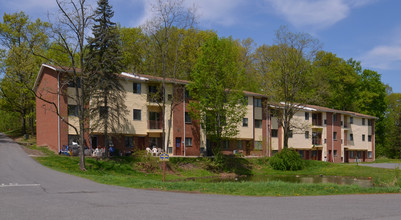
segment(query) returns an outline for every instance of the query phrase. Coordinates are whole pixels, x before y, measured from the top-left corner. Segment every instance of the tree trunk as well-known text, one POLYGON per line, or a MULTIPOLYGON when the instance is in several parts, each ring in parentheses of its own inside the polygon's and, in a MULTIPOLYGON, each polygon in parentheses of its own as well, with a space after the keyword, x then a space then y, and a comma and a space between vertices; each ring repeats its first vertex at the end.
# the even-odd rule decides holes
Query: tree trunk
POLYGON ((106 94, 104 97, 104 102, 105 112, 103 112, 104 116, 104 127, 105 145, 105 153, 106 157, 109 157, 109 145, 108 128, 108 99, 106 94))
POLYGON ((21 123, 22 129, 22 133, 24 136, 27 132, 26 131, 26 114, 25 110, 23 110, 21 116, 22 117, 21 120, 22 120, 21 123))

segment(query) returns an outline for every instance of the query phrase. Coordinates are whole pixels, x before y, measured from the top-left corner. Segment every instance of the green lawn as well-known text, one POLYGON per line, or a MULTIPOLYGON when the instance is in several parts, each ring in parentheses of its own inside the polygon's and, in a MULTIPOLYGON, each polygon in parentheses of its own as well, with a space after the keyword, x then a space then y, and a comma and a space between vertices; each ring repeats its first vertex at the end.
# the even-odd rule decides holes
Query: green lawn
POLYGON ((275 171, 269 166, 267 158, 254 158, 250 159, 234 158, 228 159, 224 174, 235 173, 239 175, 249 174, 254 175, 327 175, 361 177, 371 177, 375 186, 371 188, 366 188, 355 185, 320 184, 306 184, 279 182, 233 182, 205 183, 193 181, 178 181, 176 180, 194 177, 201 177, 218 176, 222 173, 213 172, 212 162, 206 158, 171 158, 167 165, 166 182, 162 182, 162 165, 157 158, 141 155, 136 155, 129 157, 117 157, 110 159, 104 159, 86 158, 87 171, 81 171, 78 166, 79 158, 75 157, 59 156, 51 153, 45 148, 39 148, 35 146, 29 146, 33 149, 40 149, 46 152, 46 156, 34 158, 40 163, 53 169, 93 180, 93 181, 105 184, 116 185, 135 188, 160 190, 192 192, 220 194, 262 196, 286 196, 319 195, 349 194, 362 193, 401 193, 401 176, 399 170, 393 170, 358 166, 350 164, 336 164, 314 161, 307 161, 307 167, 300 171, 275 171))

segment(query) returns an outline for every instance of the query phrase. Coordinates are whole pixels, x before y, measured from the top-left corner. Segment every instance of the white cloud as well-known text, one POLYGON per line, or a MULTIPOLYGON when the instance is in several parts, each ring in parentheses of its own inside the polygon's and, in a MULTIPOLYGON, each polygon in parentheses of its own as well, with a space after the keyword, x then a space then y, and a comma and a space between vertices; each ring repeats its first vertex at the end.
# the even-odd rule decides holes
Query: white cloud
POLYGON ((331 26, 345 18, 349 15, 352 8, 356 7, 360 7, 364 5, 368 4, 374 1, 374 0, 313 0, 264 0, 268 3, 276 10, 276 13, 282 16, 289 22, 293 25, 297 27, 309 27, 313 29, 322 29, 331 26))
POLYGON ((381 45, 375 47, 371 50, 366 53, 367 54, 361 57, 362 64, 367 66, 371 68, 376 68, 384 70, 391 70, 400 69, 401 67, 401 45, 381 45))
POLYGON ((238 22, 239 17, 235 10, 240 10, 242 4, 244 4, 248 1, 244 0, 204 0, 200 1, 194 0, 187 0, 186 3, 187 6, 191 6, 195 4, 200 21, 207 24, 210 23, 219 24, 225 26, 231 26, 238 22))
MULTIPOLYGON (((234 24, 238 21, 238 16, 235 12, 235 10, 239 9, 241 4, 246 3, 246 0, 201 0, 203 1, 195 0, 184 0, 184 6, 188 8, 195 6, 197 15, 203 25, 211 24, 218 24, 226 26, 230 26, 234 24)), ((152 0, 142 0, 143 8, 144 12, 140 19, 136 23, 136 25, 140 25, 145 24, 146 21, 152 18, 152 4, 156 1, 152 0)))

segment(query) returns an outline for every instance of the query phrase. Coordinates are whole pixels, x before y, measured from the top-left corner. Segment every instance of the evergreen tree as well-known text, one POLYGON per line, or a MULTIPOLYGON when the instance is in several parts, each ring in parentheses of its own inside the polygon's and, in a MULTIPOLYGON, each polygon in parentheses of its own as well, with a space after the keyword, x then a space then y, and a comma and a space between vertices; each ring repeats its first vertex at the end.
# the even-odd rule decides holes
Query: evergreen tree
POLYGON ((103 127, 105 139, 106 154, 108 157, 109 147, 109 138, 108 131, 114 131, 124 119, 126 112, 126 107, 124 103, 125 95, 123 87, 119 81, 118 74, 122 69, 122 54, 120 48, 120 37, 115 23, 111 21, 114 13, 107 0, 99 0, 97 10, 96 8, 94 19, 95 24, 92 29, 93 37, 88 38, 88 52, 86 58, 86 71, 90 72, 89 80, 85 84, 89 87, 91 92, 90 97, 90 110, 91 122, 91 128, 96 129, 103 127))

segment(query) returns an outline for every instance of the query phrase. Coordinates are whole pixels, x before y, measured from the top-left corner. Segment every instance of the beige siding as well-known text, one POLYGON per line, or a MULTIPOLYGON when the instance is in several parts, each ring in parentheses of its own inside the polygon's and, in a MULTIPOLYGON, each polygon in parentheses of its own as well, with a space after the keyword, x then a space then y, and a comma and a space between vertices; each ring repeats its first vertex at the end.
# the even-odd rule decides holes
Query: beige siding
POLYGON ((372 149, 372 142, 368 142, 368 136, 372 133, 368 131, 372 128, 368 124, 367 119, 365 119, 365 125, 362 125, 362 118, 360 118, 354 117, 354 123, 350 125, 349 134, 353 133, 353 141, 349 141, 349 143, 347 147, 351 150, 367 150, 371 151, 372 149), (362 141, 362 135, 365 135, 365 141, 362 141))
POLYGON ((254 124, 253 115, 253 97, 248 96, 248 103, 246 107, 246 113, 244 118, 248 118, 248 125, 247 127, 243 127, 243 124, 242 121, 239 125, 239 132, 236 138, 241 139, 253 139, 253 128, 254 124))
POLYGON ((312 140, 311 136, 312 132, 311 126, 312 122, 311 120, 312 116, 310 111, 309 114, 309 120, 305 120, 305 111, 297 111, 291 121, 291 123, 297 127, 293 129, 293 137, 289 138, 289 142, 288 143, 290 148, 303 149, 311 149, 312 145, 312 140), (309 138, 305 138, 305 131, 309 131, 309 138))
MULTIPOLYGON (((68 122, 75 127, 78 131, 79 133, 79 118, 75 116, 68 116, 68 122)), ((78 135, 77 134, 73 127, 72 126, 68 126, 68 134, 74 135, 78 135)))

